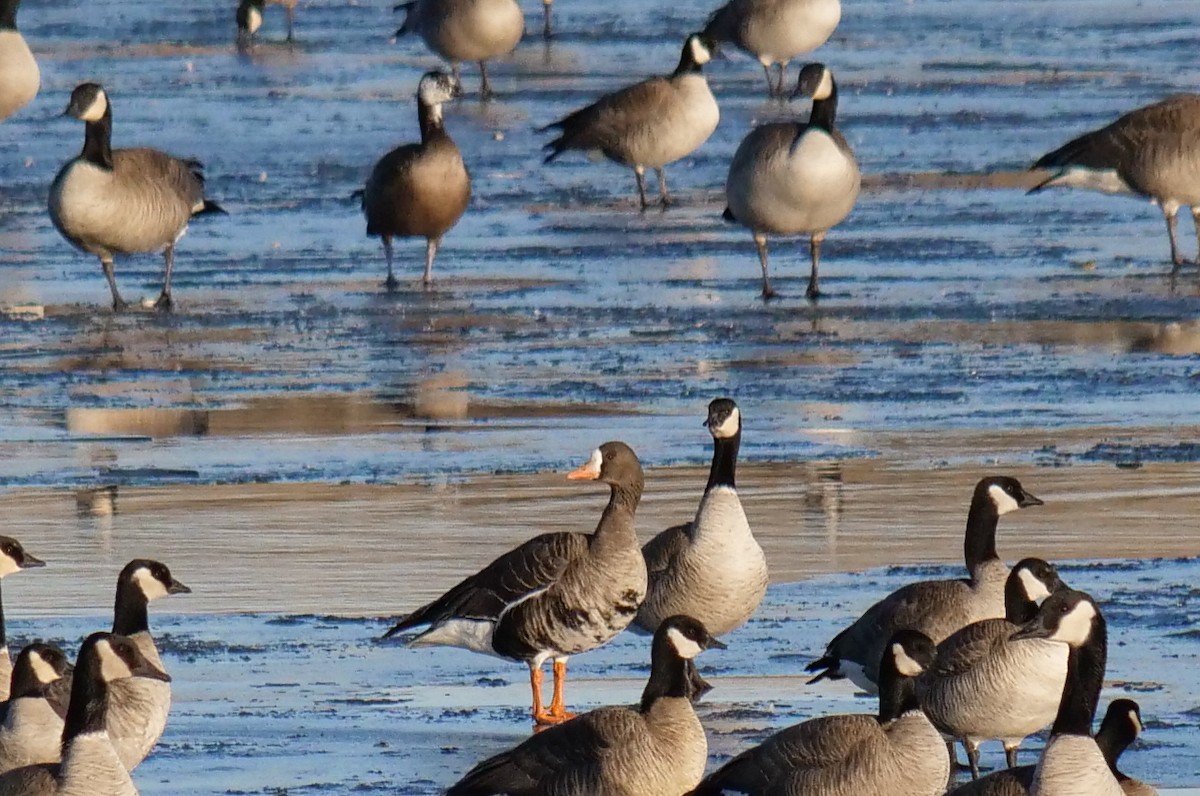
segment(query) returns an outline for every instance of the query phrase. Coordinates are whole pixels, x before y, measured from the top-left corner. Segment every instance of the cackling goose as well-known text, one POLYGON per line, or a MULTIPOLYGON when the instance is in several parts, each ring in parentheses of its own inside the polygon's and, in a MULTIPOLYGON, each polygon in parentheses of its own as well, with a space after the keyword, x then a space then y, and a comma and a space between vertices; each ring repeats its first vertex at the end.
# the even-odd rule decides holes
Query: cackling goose
MULTIPOLYGON (((26 552, 20 542, 10 537, 0 535, 0 579, 25 569, 44 567, 45 562, 26 552)), ((3 611, 2 600, 0 600, 0 700, 9 699, 9 690, 13 667, 7 644, 6 625, 3 611)))
POLYGON ((481 99, 489 99, 493 94, 486 67, 486 61, 505 55, 515 49, 524 32, 524 16, 516 0, 412 0, 396 6, 395 10, 406 10, 406 18, 395 34, 400 37, 409 32, 417 33, 430 49, 451 63, 454 77, 459 80, 461 60, 478 62, 481 73, 481 99))
POLYGON ((63 651, 51 645, 34 642, 20 651, 13 670, 11 696, 3 705, 3 721, 0 725, 0 772, 38 763, 56 762, 60 759, 62 735, 69 699, 73 668, 63 651))
POLYGON ((0 0, 0 121, 5 120, 34 99, 40 87, 40 72, 36 61, 25 40, 16 27, 16 15, 21 0, 0 0))

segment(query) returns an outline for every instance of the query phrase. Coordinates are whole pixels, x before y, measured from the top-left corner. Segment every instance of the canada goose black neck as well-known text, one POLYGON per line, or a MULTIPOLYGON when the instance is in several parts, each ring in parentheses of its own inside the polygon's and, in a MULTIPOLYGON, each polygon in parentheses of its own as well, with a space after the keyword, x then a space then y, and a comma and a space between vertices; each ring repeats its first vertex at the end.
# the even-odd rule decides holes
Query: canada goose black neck
POLYGON ((832 132, 835 126, 838 98, 838 91, 836 81, 830 74, 829 78, 830 90, 826 99, 813 99, 808 125, 812 127, 818 127, 828 132, 832 132))
POLYGON ((1091 631, 1086 642, 1078 647, 1071 647, 1069 654, 1066 681, 1058 712, 1051 731, 1052 735, 1066 734, 1091 736, 1091 730, 1101 691, 1106 667, 1107 639, 1106 621, 1098 611, 1093 619, 1091 631))
POLYGON ((880 724, 884 724, 910 711, 920 709, 916 691, 916 681, 914 677, 904 675, 897 671, 890 652, 886 652, 881 663, 879 686, 879 712, 877 717, 880 724))
POLYGON ((1010 622, 1017 625, 1022 625, 1032 620, 1038 611, 1038 603, 1029 597, 1024 588, 1018 579, 1011 577, 1005 582, 1005 618, 1010 622))
POLYGON ((0 595, 0 649, 7 649, 6 625, 3 608, 3 602, 2 595, 0 595))
POLYGON ((648 711, 659 698, 687 698, 690 694, 690 682, 687 661, 678 654, 668 637, 663 633, 657 633, 653 641, 651 659, 651 673, 643 693, 640 707, 643 713, 648 711))
POLYGON ((740 446, 741 430, 740 427, 732 437, 714 437, 714 448, 710 474, 706 487, 706 492, 718 486, 735 488, 735 474, 737 458, 740 446))
POLYGON ((1135 701, 1124 699, 1117 699, 1110 704, 1100 728, 1095 736, 1095 740, 1110 769, 1119 782, 1131 778, 1118 770, 1118 761, 1123 752, 1136 740, 1141 722, 1139 707, 1135 701))
POLYGON ((108 686, 103 678, 101 665, 94 645, 89 645, 81 654, 72 685, 62 740, 64 755, 70 742, 78 735, 106 731, 108 686))
POLYGON ((423 143, 428 143, 432 140, 446 136, 443 121, 442 105, 438 103, 431 104, 418 100, 418 117, 421 135, 423 143))
POLYGON ((148 601, 142 589, 129 578, 121 577, 117 585, 112 633, 128 636, 141 632, 149 632, 148 617, 148 601))
POLYGON ((85 160, 104 169, 111 170, 113 166, 111 142, 112 113, 110 104, 106 102, 106 107, 102 118, 96 121, 85 121, 85 139, 81 157, 85 160))
POLYGON ((16 30, 16 14, 21 0, 0 0, 0 30, 16 30))
POLYGON ((973 576, 978 566, 989 561, 998 559, 995 544, 995 537, 999 516, 996 507, 990 498, 986 487, 982 483, 976 489, 969 509, 964 540, 964 558, 968 570, 973 576))

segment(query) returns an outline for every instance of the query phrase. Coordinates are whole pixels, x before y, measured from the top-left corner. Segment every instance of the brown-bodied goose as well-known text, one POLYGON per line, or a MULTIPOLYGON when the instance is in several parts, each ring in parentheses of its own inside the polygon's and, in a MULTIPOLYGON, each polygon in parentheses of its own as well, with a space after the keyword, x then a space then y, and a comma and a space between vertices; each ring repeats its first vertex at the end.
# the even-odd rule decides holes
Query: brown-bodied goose
POLYGON ((793 96, 804 95, 814 98, 808 122, 776 122, 758 126, 745 137, 734 154, 726 182, 727 207, 723 216, 752 230, 762 270, 762 296, 767 299, 776 295, 770 283, 767 244, 767 234, 810 235, 810 278, 805 296, 814 301, 820 296, 818 271, 821 245, 828 231, 845 219, 855 204, 862 183, 859 168, 850 145, 835 126, 838 92, 831 70, 822 64, 808 64, 802 70, 793 96))
POLYGON ((841 5, 839 0, 731 0, 711 14, 703 33, 719 42, 729 42, 756 58, 763 68, 766 77, 769 97, 784 95, 785 67, 793 58, 816 49, 827 41, 841 20, 841 5), (778 65, 778 82, 772 81, 771 65, 778 65))
POLYGON ((471 196, 471 181, 460 151, 444 128, 442 104, 462 94, 459 80, 440 72, 429 72, 422 77, 417 92, 418 118, 421 136, 420 143, 402 145, 385 154, 376 164, 361 193, 361 206, 367 221, 367 235, 381 237, 388 268, 386 287, 392 291, 399 285, 393 273, 393 255, 392 238, 397 237, 423 237, 427 240, 423 284, 427 286, 432 283, 432 264, 442 237, 464 214, 471 196))
POLYGON ((0 0, 0 121, 5 120, 33 100, 40 87, 40 72, 36 61, 25 40, 17 28, 16 16, 21 0, 0 0))
POLYGON ((111 706, 109 692, 114 685, 129 679, 147 679, 169 683, 169 676, 144 656, 131 639, 108 633, 96 633, 84 641, 77 658, 69 704, 62 736, 62 759, 60 763, 25 766, 0 775, 0 796, 137 796, 138 792, 110 739, 106 723, 111 706))
MULTIPOLYGON (((667 617, 682 613, 699 619, 712 634, 721 636, 743 625, 757 609, 766 592, 768 573, 764 553, 752 534, 735 487, 735 471, 742 431, 742 412, 733 400, 723 397, 710 402, 705 424, 713 438, 713 456, 707 485, 693 521, 664 530, 643 547, 649 578, 648 591, 632 626, 633 630, 652 634, 667 617)), ((692 670, 698 695, 709 688, 692 670)))
POLYGON ((1042 505, 1042 501, 1025 491, 1017 479, 1001 476, 982 478, 975 487, 968 513, 964 542, 964 554, 969 578, 956 580, 924 581, 906 585, 872 606, 855 622, 836 636, 827 647, 824 656, 807 667, 809 672, 819 672, 810 682, 847 677, 864 690, 874 693, 877 680, 877 665, 888 637, 898 629, 909 628, 922 632, 938 643, 960 628, 983 619, 1003 617, 1005 610, 1004 592, 1009 570, 996 554, 995 537, 999 517, 1020 508, 1042 505))
POLYGON ((914 681, 934 664, 936 651, 931 639, 918 632, 903 629, 889 637, 881 660, 879 714, 838 715, 812 719, 777 732, 760 745, 740 754, 708 777, 693 792, 694 796, 714 796, 725 793, 740 793, 752 796, 937 796, 943 792, 951 768, 945 742, 919 707, 914 681))
POLYGON ((38 763, 56 762, 60 759, 62 735, 69 699, 73 667, 62 650, 49 644, 35 643, 27 646, 20 652, 12 673, 11 696, 2 706, 3 722, 0 726, 0 772, 38 763))
MULTIPOLYGON (((108 730, 123 765, 131 772, 150 753, 165 729, 171 702, 171 692, 168 680, 137 678, 112 684, 109 690, 108 730)), ((129 638, 137 645, 140 653, 158 669, 165 670, 148 625, 148 603, 168 595, 192 592, 189 588, 174 578, 166 565, 150 559, 134 559, 127 564, 118 577, 114 613, 113 632, 129 638)))
POLYGON ((1050 169, 1054 174, 1032 189, 1030 193, 1057 186, 1095 190, 1110 193, 1122 193, 1151 198, 1160 206, 1166 221, 1174 270, 1186 263, 1176 240, 1177 213, 1181 206, 1190 207, 1200 242, 1200 94, 1181 94, 1130 112, 1105 127, 1082 135, 1040 158, 1034 165, 1034 169, 1050 169))
POLYGON ((706 734, 691 704, 689 668, 701 650, 726 647, 710 635, 702 623, 690 617, 674 616, 661 623, 653 638, 650 676, 638 707, 603 707, 530 737, 513 749, 481 762, 446 792, 447 796, 584 796, 606 794, 625 796, 683 796, 701 780, 707 759, 706 734))
POLYGON ((1036 614, 1040 600, 1065 587, 1053 566, 1039 558, 1027 558, 1015 564, 1005 584, 1005 617, 981 620, 956 631, 938 645, 937 665, 917 682, 922 707, 938 729, 963 743, 967 753, 973 779, 979 777, 979 746, 983 740, 1001 739, 1009 767, 1017 766, 1017 750, 1025 737, 1049 725, 1056 714, 1066 675, 1067 653, 1065 645, 1041 639, 1009 640, 1012 635, 1036 614))
POLYGON ((716 45, 703 34, 692 34, 685 41, 679 63, 670 75, 650 78, 602 96, 595 102, 543 128, 540 133, 556 129, 561 133, 544 147, 550 151, 544 161, 549 163, 568 150, 599 151, 608 159, 634 169, 641 208, 647 208, 644 174, 647 168, 655 169, 658 179, 660 199, 664 207, 671 203, 665 180, 665 166, 692 153, 712 135, 719 121, 719 108, 702 71, 704 65, 711 60, 716 45))
POLYGON ((524 32, 524 16, 516 0, 413 0, 395 6, 395 10, 406 10, 406 18, 395 34, 398 38, 409 32, 418 34, 430 49, 451 63, 456 81, 460 76, 460 61, 477 61, 481 72, 481 99, 489 99, 493 95, 486 67, 487 61, 507 54, 516 48, 524 32))
POLYGON ((192 216, 225 211, 204 197, 204 181, 198 161, 178 159, 151 148, 111 149, 112 108, 105 90, 97 83, 85 83, 75 87, 65 113, 86 122, 82 154, 66 163, 55 177, 49 193, 49 212, 55 227, 72 245, 99 258, 111 292, 115 311, 128 306, 119 293, 113 272, 113 256, 162 250, 164 258, 164 282, 156 306, 161 309, 172 308, 171 283, 175 245, 185 233, 192 216))
POLYGON ((412 646, 449 645, 524 662, 529 666, 534 722, 553 725, 571 717, 565 709, 563 693, 568 656, 600 647, 630 624, 647 590, 647 572, 633 523, 644 485, 642 468, 634 451, 626 443, 613 441, 597 447, 586 464, 568 474, 570 480, 599 480, 610 486, 610 498, 594 533, 553 533, 537 536, 505 554, 434 601, 410 613, 389 630, 385 638, 421 625, 429 628, 408 642, 412 646), (553 700, 547 710, 542 703, 542 664, 553 659, 554 681, 553 700))
MULTIPOLYGON (((0 535, 0 582, 5 577, 25 569, 45 567, 45 562, 26 552, 19 541, 11 537, 0 535)), ((6 628, 2 599, 0 599, 0 700, 8 699, 13 667, 7 643, 6 628)))

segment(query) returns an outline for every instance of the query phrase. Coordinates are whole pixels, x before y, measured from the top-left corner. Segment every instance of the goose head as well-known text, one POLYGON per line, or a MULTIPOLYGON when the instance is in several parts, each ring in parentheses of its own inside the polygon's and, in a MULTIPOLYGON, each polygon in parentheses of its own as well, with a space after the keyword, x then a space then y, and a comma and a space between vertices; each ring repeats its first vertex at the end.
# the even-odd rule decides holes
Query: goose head
POLYGON ((12 537, 0 536, 0 578, 24 569, 40 567, 45 566, 45 562, 26 552, 20 542, 12 537))
POLYGON ((1083 647, 1091 639, 1096 628, 1103 620, 1099 608, 1091 597, 1085 593, 1071 589, 1064 588, 1052 594, 1044 600, 1036 616, 1016 631, 1010 638, 1014 640, 1038 638, 1062 642, 1073 648, 1083 647))
POLYGON ((1016 624, 1023 624, 1032 618, 1041 602, 1053 593, 1066 587, 1060 578, 1054 566, 1042 559, 1030 557, 1019 561, 1011 570, 1005 585, 1005 597, 1006 619, 1016 624))
POLYGON ((667 647, 675 657, 687 660, 693 659, 703 651, 709 649, 727 649, 727 645, 711 635, 702 622, 686 615, 675 615, 664 620, 655 633, 654 648, 667 647))
POLYGON ((67 107, 62 115, 70 116, 85 122, 97 122, 103 119, 109 110, 109 103, 106 92, 100 84, 88 82, 79 85, 73 90, 67 107))
POLYGON ((1017 479, 1005 476, 991 476, 981 479, 977 484, 972 503, 980 503, 985 502, 994 509, 996 516, 1001 516, 1021 508, 1043 505, 1043 501, 1026 491, 1017 479))
POLYGON ((1116 766, 1120 756, 1137 738, 1144 728, 1138 703, 1134 700, 1122 698, 1111 701, 1095 738, 1096 742, 1113 772, 1121 778, 1116 766))
POLYGON ((136 559, 129 562, 119 575, 118 582, 118 593, 124 588, 130 588, 135 594, 139 594, 148 602, 173 594, 190 593, 191 589, 174 578, 166 565, 154 560, 144 559, 136 559))
POLYGON ((894 634, 889 641, 884 654, 884 662, 895 675, 901 678, 910 679, 918 677, 931 669, 936 659, 936 646, 925 634, 912 630, 901 630, 894 634))
POLYGON ((431 71, 423 75, 418 85, 417 95, 420 102, 426 106, 435 107, 462 96, 463 92, 461 83, 452 76, 440 71, 431 71))
POLYGON ((235 17, 237 22, 239 37, 246 37, 253 36, 261 26, 263 19, 265 0, 241 0, 237 9, 235 17))
POLYGON ((704 424, 715 439, 726 439, 734 436, 741 431, 741 417, 739 408, 733 400, 726 398, 718 398, 709 403, 708 414, 704 424))
POLYGON ((833 94, 835 87, 832 71, 825 65, 821 63, 811 63, 805 65, 801 70, 796 87, 791 98, 805 97, 820 101, 829 99, 833 94))
POLYGON ((121 635, 101 632, 89 636, 80 650, 77 668, 91 678, 110 683, 116 680, 138 677, 167 682, 171 682, 171 677, 146 658, 132 639, 121 635))
POLYGON ((569 480, 597 480, 613 486, 640 486, 643 479, 643 471, 637 455, 625 442, 611 441, 601 445, 593 451, 587 463, 566 475, 569 480))
POLYGON ((697 32, 689 35, 685 41, 681 59, 697 67, 703 66, 711 61, 718 51, 718 44, 714 39, 701 33, 697 32))
POLYGON ((44 687, 72 674, 73 667, 64 652, 56 646, 42 643, 34 643, 28 645, 21 650, 14 665, 10 693, 12 699, 35 694, 41 691, 44 687))

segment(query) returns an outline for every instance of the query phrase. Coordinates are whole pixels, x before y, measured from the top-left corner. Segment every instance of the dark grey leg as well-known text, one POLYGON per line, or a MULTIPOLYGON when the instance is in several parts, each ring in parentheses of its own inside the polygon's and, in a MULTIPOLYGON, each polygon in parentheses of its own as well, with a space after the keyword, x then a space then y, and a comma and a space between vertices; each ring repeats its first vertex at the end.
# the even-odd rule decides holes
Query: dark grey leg
POLYGON ((173 266, 173 244, 164 248, 164 280, 162 290, 155 304, 156 308, 162 310, 170 310, 173 305, 171 294, 171 281, 173 266))
POLYGON ((1180 267, 1184 264, 1184 260, 1181 255, 1178 248, 1176 232, 1177 226, 1177 208, 1165 205, 1163 205, 1163 211, 1168 231, 1171 253, 1171 257, 1173 264, 1173 272, 1178 271, 1180 267))
POLYGON ((786 63, 780 63, 778 66, 777 96, 781 97, 786 97, 785 76, 786 63))
POLYGON ((811 239, 810 246, 811 267, 809 283, 806 292, 806 296, 809 300, 814 301, 818 299, 821 294, 819 288, 819 268, 820 250, 821 244, 824 238, 824 233, 813 234, 811 239))
POLYGON ((295 9, 293 5, 286 8, 287 20, 287 37, 286 41, 290 43, 294 42, 294 23, 295 9))
POLYGON ((964 745, 968 758, 972 779, 975 780, 979 779, 980 774, 979 767, 979 756, 978 747, 972 743, 964 741, 964 745))
POLYGON ((637 184, 641 209, 644 211, 648 206, 645 190, 644 171, 643 167, 635 167, 635 173, 637 184))
POLYGON ((768 91, 768 98, 775 97, 775 87, 773 78, 771 74, 770 65, 765 65, 764 63, 763 67, 766 78, 768 91))
POLYGON ((427 243, 425 267, 423 279, 423 284, 427 289, 432 283, 432 265, 440 242, 440 238, 427 239, 427 243))
POLYGON ((544 16, 544 20, 543 35, 544 39, 550 39, 552 35, 552 0, 543 0, 544 16))
POLYGON ((1198 250, 1195 262, 1200 266, 1200 207, 1192 207, 1191 210, 1197 240, 1198 250))
POLYGON ((107 258, 101 258, 102 269, 109 285, 112 297, 112 302, 113 310, 119 312, 125 310, 128 306, 127 302, 122 298, 117 287, 113 270, 113 263, 111 257, 107 258))
POLYGON ((385 287, 389 292, 397 289, 399 285, 393 273, 393 249, 391 235, 383 235, 382 239, 387 265, 387 277, 385 281, 385 287))
POLYGON ((488 75, 485 62, 480 60, 479 65, 481 73, 481 100, 492 100, 493 94, 488 75))
POLYGON ((1009 768, 1015 768, 1018 764, 1018 754, 1019 746, 1005 746, 1006 763, 1009 768))
POLYGON ((668 193, 665 177, 665 172, 664 168, 655 168, 657 175, 661 205, 665 208, 675 203, 668 193))
POLYGON ((771 286, 769 278, 767 239, 765 233, 754 233, 754 239, 758 254, 762 271, 762 296, 764 300, 775 297, 776 293, 771 286))

